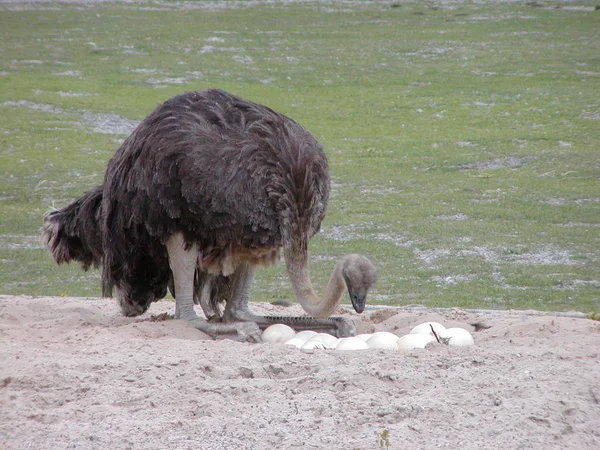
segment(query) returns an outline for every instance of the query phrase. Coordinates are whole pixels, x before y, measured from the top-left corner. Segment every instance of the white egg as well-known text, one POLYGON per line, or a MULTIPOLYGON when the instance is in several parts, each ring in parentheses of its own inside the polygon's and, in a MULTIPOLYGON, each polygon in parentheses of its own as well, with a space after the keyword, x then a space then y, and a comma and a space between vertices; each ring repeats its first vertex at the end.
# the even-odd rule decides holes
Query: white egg
POLYGON ((270 326, 264 330, 261 336, 263 342, 276 343, 282 343, 295 336, 295 331, 290 327, 286 325, 282 324, 275 324, 270 326))
POLYGON ((301 348, 304 349, 323 349, 327 348, 324 342, 322 342, 318 340, 314 340, 310 339, 303 344, 301 348))
POLYGON ((296 333, 295 337, 303 340, 306 342, 307 341, 315 335, 317 334, 317 332, 310 330, 307 330, 296 333))
POLYGON ((349 350, 357 350, 368 349, 369 347, 367 343, 361 339, 356 337, 350 337, 341 339, 340 340, 335 348, 336 352, 338 350, 342 351, 349 350))
POLYGON ((448 328, 442 333, 440 337, 445 339, 449 339, 448 345, 453 346, 467 346, 474 345, 474 340, 470 332, 462 328, 448 328))
POLYGON ((427 344, 437 341, 432 335, 420 334, 408 334, 408 335, 401 336, 397 342, 397 350, 402 351, 409 351, 415 348, 425 348, 427 344))
POLYGON ((327 348, 331 346, 333 342, 337 341, 337 338, 327 333, 318 333, 314 335, 306 342, 315 341, 322 342, 327 348))
POLYGON ((373 333, 364 333, 356 336, 357 337, 365 341, 367 341, 372 335, 373 337, 373 333))
POLYGON ((420 324, 416 326, 411 330, 410 334, 424 334, 433 336, 431 325, 439 337, 446 329, 442 324, 435 322, 426 322, 420 324))
POLYGON ((325 347, 329 348, 327 349, 336 349, 336 348, 339 343, 341 339, 337 338, 325 347))
POLYGON ((366 342, 370 348, 388 349, 392 350, 396 350, 397 341, 400 340, 398 336, 392 333, 388 332, 377 332, 372 335, 366 342))
POLYGON ((287 346, 292 346, 297 348, 301 348, 305 343, 306 342, 302 339, 298 339, 300 338, 292 337, 294 338, 289 339, 283 343, 287 346))

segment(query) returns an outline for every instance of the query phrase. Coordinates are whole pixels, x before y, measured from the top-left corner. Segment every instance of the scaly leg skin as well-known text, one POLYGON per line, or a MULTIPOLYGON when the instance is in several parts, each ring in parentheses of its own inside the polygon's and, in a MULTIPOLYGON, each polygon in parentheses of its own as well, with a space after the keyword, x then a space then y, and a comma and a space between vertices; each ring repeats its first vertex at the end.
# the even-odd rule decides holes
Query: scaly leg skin
MULTIPOLYGON (((225 303, 225 299, 228 294, 229 288, 229 277, 211 275, 197 266, 195 273, 194 282, 194 304, 200 305, 208 322, 221 322, 223 313, 221 303, 225 303)), ((176 299, 176 294, 174 284, 173 275, 171 272, 171 277, 168 284, 169 293, 176 299)))
POLYGON ((186 250, 183 237, 179 232, 170 237, 166 244, 169 257, 169 263, 173 274, 174 288, 176 296, 175 319, 188 321, 196 328, 212 336, 223 334, 237 334, 239 341, 261 342, 260 330, 256 324, 251 322, 223 323, 210 323, 196 315, 194 308, 194 275, 199 251, 195 245, 186 250))
POLYGON ((312 330, 329 333, 339 337, 356 336, 356 329, 354 323, 348 319, 340 317, 334 317, 322 319, 304 316, 263 316, 257 315, 251 312, 248 307, 249 289, 253 280, 255 270, 249 263, 241 263, 231 277, 231 289, 228 294, 227 304, 223 316, 223 322, 246 321, 255 322, 263 330, 269 326, 278 323, 286 324, 297 331, 304 330, 312 330))

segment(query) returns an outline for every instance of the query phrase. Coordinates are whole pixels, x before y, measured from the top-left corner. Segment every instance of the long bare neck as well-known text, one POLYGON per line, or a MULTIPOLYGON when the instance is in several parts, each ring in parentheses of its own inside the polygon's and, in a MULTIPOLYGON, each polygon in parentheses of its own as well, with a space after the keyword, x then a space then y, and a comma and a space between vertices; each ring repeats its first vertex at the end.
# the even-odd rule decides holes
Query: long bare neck
POLYGON ((296 298, 306 313, 314 317, 323 318, 327 317, 333 314, 340 302, 342 296, 346 287, 342 274, 343 260, 338 261, 332 273, 323 298, 318 297, 313 288, 308 267, 308 255, 306 251, 293 251, 288 248, 284 248, 284 255, 287 266, 289 277, 293 287, 296 298))

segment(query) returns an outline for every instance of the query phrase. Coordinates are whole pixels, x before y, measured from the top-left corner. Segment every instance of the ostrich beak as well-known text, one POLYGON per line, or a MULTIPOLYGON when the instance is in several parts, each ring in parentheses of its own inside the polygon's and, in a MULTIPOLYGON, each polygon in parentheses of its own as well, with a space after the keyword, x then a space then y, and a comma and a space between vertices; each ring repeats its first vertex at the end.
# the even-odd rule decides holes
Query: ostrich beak
POLYGON ((361 294, 354 293, 350 292, 350 296, 351 302, 356 312, 360 314, 364 311, 366 303, 366 293, 361 295, 361 294))

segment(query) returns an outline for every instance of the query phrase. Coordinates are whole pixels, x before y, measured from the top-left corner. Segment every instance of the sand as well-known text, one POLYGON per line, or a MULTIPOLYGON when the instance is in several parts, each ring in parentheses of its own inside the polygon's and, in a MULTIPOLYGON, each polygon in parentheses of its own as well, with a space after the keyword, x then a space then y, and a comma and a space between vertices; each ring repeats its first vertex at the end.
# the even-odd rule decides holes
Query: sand
MULTIPOLYGON (((248 344, 226 339, 216 341, 178 320, 151 322, 149 316, 174 311, 174 302, 156 302, 145 316, 134 318, 122 318, 113 299, 0 296, 0 449, 12 449, 312 449, 501 448, 505 449, 600 448, 600 322, 577 318, 532 315, 525 312, 477 313, 457 309, 440 313, 391 309, 368 310, 363 316, 341 307, 340 313, 355 320, 360 332, 386 330, 403 336, 416 324, 429 320, 473 330, 469 323, 481 321, 492 327, 474 334, 475 347, 436 346, 407 353, 375 349, 349 352, 326 350, 301 350, 277 344, 248 344)), ((255 303, 255 312, 276 314, 299 313, 297 305, 291 309, 255 303)))

